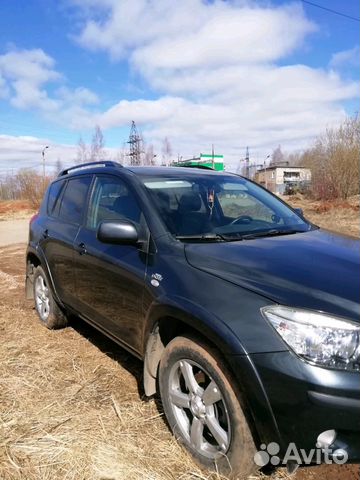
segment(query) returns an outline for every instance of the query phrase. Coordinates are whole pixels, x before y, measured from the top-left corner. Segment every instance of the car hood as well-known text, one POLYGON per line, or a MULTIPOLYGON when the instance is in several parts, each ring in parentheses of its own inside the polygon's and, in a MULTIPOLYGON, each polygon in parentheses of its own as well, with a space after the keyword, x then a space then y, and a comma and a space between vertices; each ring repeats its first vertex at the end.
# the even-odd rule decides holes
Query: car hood
MULTIPOLYGON (((277 303, 296 307, 313 309, 350 318, 359 322, 360 268, 360 242, 352 237, 343 236, 324 230, 313 230, 306 232, 289 235, 254 239, 223 243, 202 243, 185 245, 185 254, 190 265, 260 294, 277 303)), ((232 301, 225 297, 223 301, 232 301)))

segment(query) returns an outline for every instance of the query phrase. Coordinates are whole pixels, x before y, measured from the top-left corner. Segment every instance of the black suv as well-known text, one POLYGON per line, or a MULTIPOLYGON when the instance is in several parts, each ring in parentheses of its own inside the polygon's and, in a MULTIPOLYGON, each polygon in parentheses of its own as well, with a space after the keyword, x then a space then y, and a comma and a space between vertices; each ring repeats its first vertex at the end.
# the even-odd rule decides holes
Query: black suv
POLYGON ((237 175, 198 168, 123 167, 117 163, 105 161, 73 167, 63 171, 49 187, 39 212, 31 221, 27 260, 26 290, 28 298, 33 298, 41 322, 49 328, 65 327, 69 314, 76 314, 144 361, 144 387, 147 397, 155 394, 158 388, 169 425, 176 436, 202 465, 233 477, 244 477, 266 464, 265 446, 270 444, 269 452, 278 454, 272 465, 285 464, 293 470, 297 463, 287 452, 292 441, 298 449, 327 451, 333 460, 341 458, 353 463, 360 461, 359 241, 322 230, 305 220, 303 215, 258 185, 237 175))

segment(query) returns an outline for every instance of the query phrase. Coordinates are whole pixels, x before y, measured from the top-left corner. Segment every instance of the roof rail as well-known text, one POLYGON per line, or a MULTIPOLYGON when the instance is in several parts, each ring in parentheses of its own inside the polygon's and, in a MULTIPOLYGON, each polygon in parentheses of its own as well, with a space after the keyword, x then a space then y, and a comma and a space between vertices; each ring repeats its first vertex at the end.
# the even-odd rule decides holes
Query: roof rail
POLYGON ((120 163, 112 161, 105 160, 103 161, 89 162, 87 163, 76 165, 72 167, 67 168, 61 171, 58 175, 58 177, 60 177, 68 174, 69 173, 83 170, 91 168, 110 167, 123 168, 123 167, 120 163))

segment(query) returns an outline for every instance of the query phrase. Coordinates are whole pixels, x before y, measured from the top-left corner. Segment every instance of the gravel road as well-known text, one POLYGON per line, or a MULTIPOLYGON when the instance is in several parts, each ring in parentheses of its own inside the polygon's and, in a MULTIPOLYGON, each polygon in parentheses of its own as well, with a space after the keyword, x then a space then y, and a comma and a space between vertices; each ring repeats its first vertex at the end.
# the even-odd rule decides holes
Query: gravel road
POLYGON ((22 219, 20 220, 14 220, 0 221, 0 247, 10 245, 21 243, 26 243, 28 238, 29 219, 22 219))

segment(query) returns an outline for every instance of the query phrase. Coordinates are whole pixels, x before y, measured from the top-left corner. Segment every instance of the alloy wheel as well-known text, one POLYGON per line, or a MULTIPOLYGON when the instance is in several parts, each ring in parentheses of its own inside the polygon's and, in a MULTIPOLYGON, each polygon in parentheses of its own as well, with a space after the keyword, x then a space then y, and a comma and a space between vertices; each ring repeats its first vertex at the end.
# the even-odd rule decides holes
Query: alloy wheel
POLYGON ((46 284, 46 282, 43 276, 39 274, 35 281, 35 299, 37 310, 42 321, 46 321, 49 316, 50 312, 50 302, 49 289, 46 284))
POLYGON ((183 436, 198 453, 212 459, 225 455, 230 445, 231 437, 230 420, 224 399, 218 386, 205 369, 192 360, 184 359, 175 363, 171 369, 169 379, 169 390, 170 404, 175 418, 183 436))

